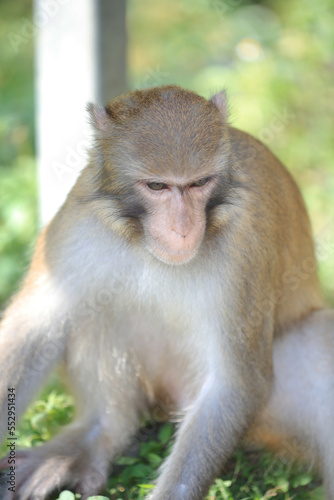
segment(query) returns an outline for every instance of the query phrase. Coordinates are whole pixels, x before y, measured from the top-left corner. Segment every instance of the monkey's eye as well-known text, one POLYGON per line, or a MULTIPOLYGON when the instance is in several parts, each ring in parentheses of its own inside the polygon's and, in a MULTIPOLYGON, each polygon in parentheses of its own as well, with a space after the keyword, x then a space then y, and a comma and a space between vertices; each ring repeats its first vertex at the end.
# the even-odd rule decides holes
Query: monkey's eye
POLYGON ((148 184, 146 185, 152 190, 159 191, 167 188, 167 185, 164 183, 155 182, 146 183, 148 184))
POLYGON ((198 181, 193 182, 190 186, 191 187, 200 187, 205 185, 210 179, 210 177, 206 177, 208 178, 203 178, 198 180, 198 181))

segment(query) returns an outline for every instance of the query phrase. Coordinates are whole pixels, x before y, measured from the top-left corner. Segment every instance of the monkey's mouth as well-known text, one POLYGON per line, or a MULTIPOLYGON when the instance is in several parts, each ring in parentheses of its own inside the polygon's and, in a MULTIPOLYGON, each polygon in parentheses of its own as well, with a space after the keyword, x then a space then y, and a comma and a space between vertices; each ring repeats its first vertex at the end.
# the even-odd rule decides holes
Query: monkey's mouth
POLYGON ((153 255, 159 260, 164 263, 172 265, 180 265, 185 264, 194 258, 198 251, 198 247, 181 250, 177 251, 169 249, 163 247, 158 244, 150 242, 147 248, 149 252, 153 255))

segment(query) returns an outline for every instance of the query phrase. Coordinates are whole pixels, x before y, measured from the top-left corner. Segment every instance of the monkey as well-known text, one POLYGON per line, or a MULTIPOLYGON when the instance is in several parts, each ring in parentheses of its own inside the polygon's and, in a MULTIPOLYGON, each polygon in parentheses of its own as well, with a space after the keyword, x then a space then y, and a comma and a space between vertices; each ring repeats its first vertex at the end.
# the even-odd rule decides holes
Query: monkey
MULTIPOLYGON (((104 488, 111 462, 127 447, 140 425, 142 416, 159 406, 169 415, 182 415, 171 454, 163 463, 156 485, 148 497, 152 500, 202 500, 233 450, 242 441, 279 449, 292 438, 301 457, 314 466, 322 477, 327 500, 334 500, 334 313, 326 306, 320 289, 309 218, 300 192, 290 173, 262 142, 229 125, 227 97, 224 90, 207 99, 173 84, 125 93, 105 106, 88 105, 95 136, 87 164, 57 215, 41 232, 27 276, 3 316, 0 329, 0 438, 7 437, 7 409, 15 394, 16 414, 19 418, 56 365, 63 365, 67 383, 76 400, 76 417, 60 434, 41 446, 16 452, 16 490, 3 490, 4 500, 43 500, 53 491, 66 485, 86 498, 104 488)), ((0 462, 3 472, 10 466, 6 456, 0 462)))

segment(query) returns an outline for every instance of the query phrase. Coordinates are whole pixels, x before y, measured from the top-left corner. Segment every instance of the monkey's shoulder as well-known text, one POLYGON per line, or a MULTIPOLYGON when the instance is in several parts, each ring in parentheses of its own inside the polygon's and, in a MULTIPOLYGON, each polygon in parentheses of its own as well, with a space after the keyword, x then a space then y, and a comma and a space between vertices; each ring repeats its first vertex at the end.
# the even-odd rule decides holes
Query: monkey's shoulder
POLYGON ((281 162, 267 146, 262 142, 250 134, 234 127, 229 127, 229 136, 231 144, 231 149, 235 157, 240 160, 247 160, 248 166, 250 168, 252 164, 256 165, 264 163, 268 166, 275 165, 285 169, 284 165, 281 162))
POLYGON ((277 197, 287 199, 303 207, 303 203, 300 191, 293 177, 287 168, 268 147, 259 140, 246 132, 230 127, 229 132, 234 170, 244 183, 265 198, 273 200, 277 197))

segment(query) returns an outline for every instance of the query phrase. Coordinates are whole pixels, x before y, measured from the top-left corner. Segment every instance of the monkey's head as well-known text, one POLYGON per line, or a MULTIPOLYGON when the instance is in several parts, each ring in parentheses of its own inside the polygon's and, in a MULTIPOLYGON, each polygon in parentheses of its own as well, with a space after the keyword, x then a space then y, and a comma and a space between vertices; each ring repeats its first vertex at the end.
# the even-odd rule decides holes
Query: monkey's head
POLYGON ((229 167, 229 145, 225 93, 218 94, 208 101, 194 93, 175 86, 165 86, 151 89, 131 92, 121 96, 108 104, 106 108, 90 105, 89 108, 96 131, 96 145, 93 152, 94 168, 97 169, 94 198, 102 202, 106 221, 113 229, 127 238, 140 240, 148 251, 165 263, 174 264, 186 263, 195 256, 202 243, 205 232, 217 232, 217 220, 214 216, 215 211, 223 202, 229 167))

